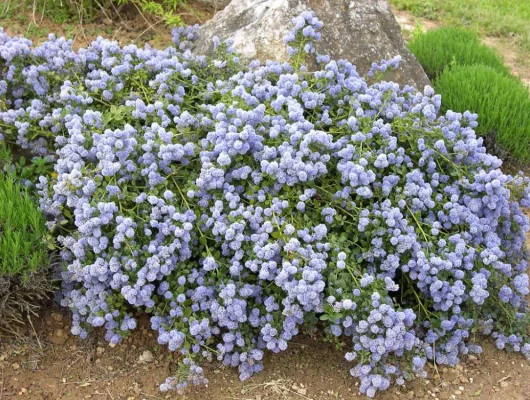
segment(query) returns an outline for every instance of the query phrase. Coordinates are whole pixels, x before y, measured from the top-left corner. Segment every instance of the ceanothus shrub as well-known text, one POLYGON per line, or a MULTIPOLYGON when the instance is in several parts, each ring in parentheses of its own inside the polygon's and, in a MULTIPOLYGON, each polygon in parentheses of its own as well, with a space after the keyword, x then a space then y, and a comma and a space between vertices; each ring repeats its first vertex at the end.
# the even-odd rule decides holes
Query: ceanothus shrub
POLYGON ((63 249, 63 304, 73 312, 73 334, 86 337, 92 327, 105 327, 107 340, 117 344, 135 328, 138 312, 148 313, 159 342, 182 355, 181 368, 160 387, 163 391, 206 382, 200 361, 214 359, 238 368, 242 380, 261 370, 264 353, 286 351, 289 341, 307 326, 315 326, 344 348, 346 359, 352 362, 351 374, 361 380, 360 391, 369 395, 422 374, 427 360, 454 366, 464 354, 481 351, 473 339, 475 331, 491 335, 499 346, 530 355, 525 295, 529 294, 525 242, 528 221, 519 208, 530 204, 526 178, 503 174, 500 160, 488 154, 474 131, 477 116, 470 113, 439 115, 440 98, 428 86, 423 93, 382 80, 385 70, 396 66, 399 58, 373 65, 369 84, 350 62, 317 55, 319 70, 310 73, 303 65, 322 24, 311 12, 294 19, 295 29, 286 39, 293 63, 255 62, 243 67, 228 43, 213 39, 218 54, 212 59, 192 54, 187 46, 197 35, 196 28, 175 30, 175 47, 162 50, 124 46, 102 39, 75 53, 64 39, 53 39, 34 49, 25 39, 0 36, 0 56, 4 73, 0 86, 6 107, 0 114, 1 128, 6 139, 55 160, 55 173, 38 182, 41 206, 63 249))

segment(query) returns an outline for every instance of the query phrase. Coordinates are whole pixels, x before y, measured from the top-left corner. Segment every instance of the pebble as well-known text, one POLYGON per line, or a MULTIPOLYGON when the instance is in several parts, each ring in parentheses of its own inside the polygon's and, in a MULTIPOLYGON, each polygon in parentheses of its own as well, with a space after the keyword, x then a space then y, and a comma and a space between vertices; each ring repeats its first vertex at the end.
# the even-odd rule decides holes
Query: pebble
POLYGON ((96 351, 98 355, 100 355, 104 353, 105 349, 102 347, 97 347, 96 351))
POLYGON ((508 381, 504 381, 500 383, 501 388, 505 388, 509 386, 509 382, 508 381))
POLYGON ((58 345, 62 345, 66 342, 68 338, 66 334, 63 329, 55 329, 52 334, 48 335, 48 340, 52 343, 58 345))
POLYGON ((303 396, 305 396, 307 393, 307 389, 303 388, 299 388, 298 390, 297 388, 297 393, 303 396))
POLYGON ((146 350, 140 355, 139 360, 139 362, 142 363, 149 363, 153 361, 154 359, 154 357, 151 351, 147 350, 146 350))
POLYGON ((54 312, 54 313, 51 314, 51 318, 55 321, 57 322, 61 322, 62 321, 64 317, 63 314, 54 312))

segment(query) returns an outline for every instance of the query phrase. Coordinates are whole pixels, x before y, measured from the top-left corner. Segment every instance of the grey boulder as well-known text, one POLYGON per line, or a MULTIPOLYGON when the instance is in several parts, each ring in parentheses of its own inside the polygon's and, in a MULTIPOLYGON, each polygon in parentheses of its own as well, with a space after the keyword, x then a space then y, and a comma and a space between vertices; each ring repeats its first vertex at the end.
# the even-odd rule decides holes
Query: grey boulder
MULTIPOLYGON (((385 80, 392 80, 402 84, 407 84, 421 90, 430 83, 423 69, 404 44, 400 28, 386 0, 232 0, 226 7, 200 28, 200 38, 194 45, 194 53, 211 55, 213 51, 212 37, 217 36, 223 40, 231 38, 243 61, 248 61, 253 59, 287 61, 288 57, 283 39, 285 34, 293 28, 292 19, 304 11, 313 10, 324 23, 322 31, 322 40, 315 45, 318 54, 327 54, 334 59, 345 59, 355 64, 360 74, 365 75, 372 63, 400 55, 402 60, 399 68, 385 76, 385 80)), ((309 67, 313 65, 310 60, 309 67)))

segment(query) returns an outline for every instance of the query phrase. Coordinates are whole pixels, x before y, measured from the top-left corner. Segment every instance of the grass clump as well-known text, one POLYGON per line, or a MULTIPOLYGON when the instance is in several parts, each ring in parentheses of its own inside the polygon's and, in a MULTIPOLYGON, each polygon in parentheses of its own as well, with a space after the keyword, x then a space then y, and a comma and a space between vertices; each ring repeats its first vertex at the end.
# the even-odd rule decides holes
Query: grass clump
POLYGON ((442 107, 447 110, 451 110, 461 112, 469 110, 479 115, 479 126, 475 129, 477 133, 488 138, 493 138, 503 150, 507 151, 518 161, 530 161, 530 96, 528 90, 521 82, 503 74, 491 67, 483 65, 474 65, 472 66, 455 66, 442 72, 435 81, 434 85, 437 92, 442 95, 442 107))
POLYGON ((44 217, 28 193, 15 179, 14 175, 10 174, 0 178, 0 276, 12 276, 16 274, 26 275, 35 271, 48 262, 48 258, 45 241, 46 233, 44 217))
POLYGON ((505 65, 501 56, 492 48, 480 42, 479 38, 473 32, 460 28, 447 27, 416 35, 409 43, 409 48, 416 57, 425 70, 429 77, 433 79, 446 68, 452 65, 473 65, 477 64, 486 65, 505 75, 510 75, 509 68, 505 65))
POLYGON ((0 330, 15 332, 27 313, 35 313, 52 288, 49 275, 50 258, 46 242, 47 235, 44 218, 27 189, 20 184, 15 174, 11 172, 0 174, 0 330))

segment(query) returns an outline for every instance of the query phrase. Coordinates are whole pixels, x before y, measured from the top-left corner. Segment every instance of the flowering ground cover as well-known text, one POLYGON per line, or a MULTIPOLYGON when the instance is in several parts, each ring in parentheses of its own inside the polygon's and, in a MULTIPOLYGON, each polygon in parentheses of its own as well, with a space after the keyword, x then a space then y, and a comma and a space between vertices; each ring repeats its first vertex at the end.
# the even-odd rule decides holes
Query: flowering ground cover
POLYGON ((125 46, 100 38, 85 49, 73 52, 68 41, 54 38, 35 48, 25 39, 0 36, 0 57, 4 73, 0 93, 6 106, 0 113, 0 127, 5 140, 54 161, 54 173, 40 178, 37 187, 49 227, 58 237, 64 262, 62 304, 73 312, 72 333, 86 338, 94 327, 104 327, 107 341, 118 343, 137 327, 137 314, 147 312, 159 343, 182 354, 180 368, 160 386, 163 391, 207 382, 201 364, 214 358, 238 369, 242 380, 262 370, 264 353, 280 353, 300 331, 317 329, 342 350, 354 376, 360 378, 360 392, 371 395, 424 373, 427 361, 455 366, 463 355, 481 350, 474 340, 475 332, 493 336, 498 347, 530 354, 525 296, 528 292, 525 234, 529 223, 519 207, 529 205, 527 179, 502 173, 500 160, 487 153, 474 132, 477 115, 439 112, 441 99, 429 87, 422 93, 384 80, 384 71, 397 65, 398 58, 374 65, 366 81, 350 62, 317 55, 319 70, 310 73, 303 65, 322 24, 311 12, 296 18, 293 33, 285 39, 293 62, 241 65, 227 42, 212 41, 218 52, 214 59, 193 55, 186 47, 196 36, 196 29, 178 29, 174 35, 175 46, 165 50, 125 46))

